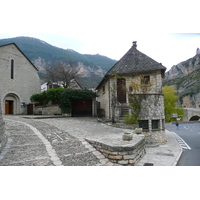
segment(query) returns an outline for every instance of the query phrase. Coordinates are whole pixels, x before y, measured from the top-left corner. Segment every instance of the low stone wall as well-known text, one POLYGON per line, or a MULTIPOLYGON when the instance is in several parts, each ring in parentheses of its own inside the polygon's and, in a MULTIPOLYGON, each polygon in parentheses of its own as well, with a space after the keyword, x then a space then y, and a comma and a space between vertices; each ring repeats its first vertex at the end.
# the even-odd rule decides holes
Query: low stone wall
MULTIPOLYGON (((145 137, 146 144, 153 144, 155 143, 160 144, 164 144, 166 143, 165 130, 155 130, 149 131, 143 130, 142 133, 145 137)), ((121 128, 134 130, 136 128, 132 125, 128 125, 123 123, 117 123, 112 125, 115 127, 121 128)))
POLYGON ((62 114, 61 109, 59 106, 60 105, 46 105, 48 106, 43 107, 45 106, 35 106, 34 109, 34 114, 37 115, 60 115, 62 114))
POLYGON ((165 144, 166 142, 165 131, 152 131, 150 132, 144 132, 142 133, 145 137, 146 144, 157 144, 155 143, 160 144, 165 144))
POLYGON ((107 142, 97 141, 89 139, 86 139, 91 145, 99 151, 107 158, 113 163, 119 164, 122 165, 129 165, 133 166, 136 165, 137 161, 138 163, 142 157, 146 154, 145 145, 145 141, 144 137, 140 136, 135 136, 134 138, 133 136, 133 140, 127 142, 127 141, 120 140, 119 138, 114 140, 113 139, 109 141, 109 139, 107 139, 107 142))

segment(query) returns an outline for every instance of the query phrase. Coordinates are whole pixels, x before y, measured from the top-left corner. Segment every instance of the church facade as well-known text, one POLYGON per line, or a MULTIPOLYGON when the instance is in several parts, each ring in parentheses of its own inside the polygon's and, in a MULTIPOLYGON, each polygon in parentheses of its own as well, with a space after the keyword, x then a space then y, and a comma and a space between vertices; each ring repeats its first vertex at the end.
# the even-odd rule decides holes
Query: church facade
POLYGON ((11 43, 4 45, 0 46, 0 93, 2 109, 2 114, 27 114, 27 107, 30 103, 30 97, 36 93, 40 93, 40 80, 38 74, 37 75, 38 70, 31 62, 15 43, 11 43))

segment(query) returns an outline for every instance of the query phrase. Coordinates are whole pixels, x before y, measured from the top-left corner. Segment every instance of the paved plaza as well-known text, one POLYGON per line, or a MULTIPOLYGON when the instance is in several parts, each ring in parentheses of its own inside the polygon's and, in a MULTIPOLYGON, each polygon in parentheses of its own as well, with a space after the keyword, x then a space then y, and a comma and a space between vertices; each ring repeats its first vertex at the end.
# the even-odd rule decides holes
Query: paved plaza
MULTIPOLYGON (((4 116, 4 120, 6 123, 6 133, 8 137, 7 143, 0 155, 0 166, 113 166, 118 165, 112 163, 86 141, 85 138, 90 139, 96 139, 107 138, 110 140, 113 138, 117 138, 121 139, 122 133, 130 130, 113 127, 108 124, 97 122, 97 119, 89 117, 83 118, 49 118, 44 116, 41 118, 37 119, 37 116, 4 116)), ((146 154, 137 165, 142 167, 145 163, 149 163, 155 166, 168 166, 175 165, 182 152, 180 146, 171 132, 166 131, 167 144, 154 147, 146 148, 146 154)))

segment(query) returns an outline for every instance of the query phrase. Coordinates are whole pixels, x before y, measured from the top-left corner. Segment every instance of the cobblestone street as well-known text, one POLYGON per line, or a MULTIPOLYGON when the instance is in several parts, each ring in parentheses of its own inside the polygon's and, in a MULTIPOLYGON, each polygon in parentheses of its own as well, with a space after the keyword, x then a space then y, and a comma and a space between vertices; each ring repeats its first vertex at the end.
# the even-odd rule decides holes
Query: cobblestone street
MULTIPOLYGON (((68 133, 72 132, 63 130, 51 125, 50 124, 57 124, 57 120, 53 119, 47 120, 49 124, 44 121, 46 120, 27 119, 15 116, 5 116, 4 119, 6 123, 6 132, 8 135, 8 141, 6 146, 0 155, 0 166, 51 166, 55 165, 74 166, 89 166, 100 165, 99 160, 95 154, 95 149, 87 148, 87 144, 84 140, 80 138, 78 139, 68 133), (94 152, 93 154, 92 149, 94 152)), ((65 124, 66 130, 72 130, 72 126, 76 126, 76 130, 78 127, 77 120, 75 120, 75 125, 70 122, 65 124), (66 127, 70 127, 69 129, 66 127)), ((63 119, 66 123, 69 119, 63 119)))
MULTIPOLYGON (((112 146, 114 141, 122 141, 122 134, 131 130, 127 129, 118 128, 102 123, 98 122, 96 118, 89 117, 79 118, 49 118, 49 116, 21 116, 7 115, 3 117, 6 124, 6 134, 8 137, 7 143, 0 155, 0 166, 113 166, 120 165, 117 163, 113 163, 101 153, 87 142, 92 140, 99 141, 109 142, 112 146)), ((142 166, 146 163, 152 163, 156 166, 168 166, 175 165, 181 154, 181 150, 180 146, 174 137, 172 133, 166 130, 165 132, 166 136, 167 144, 152 148, 146 148, 146 154, 137 164, 137 166, 142 166), (168 156, 169 152, 171 156, 168 156)), ((134 142, 138 140, 140 136, 135 136, 134 142)))

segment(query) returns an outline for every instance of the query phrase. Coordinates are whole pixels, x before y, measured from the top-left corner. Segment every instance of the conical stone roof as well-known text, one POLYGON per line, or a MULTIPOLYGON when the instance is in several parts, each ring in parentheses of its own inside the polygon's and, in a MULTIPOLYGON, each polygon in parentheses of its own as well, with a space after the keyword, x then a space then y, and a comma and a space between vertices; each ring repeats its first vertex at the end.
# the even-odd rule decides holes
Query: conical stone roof
POLYGON ((136 42, 133 42, 133 45, 125 55, 108 71, 106 75, 111 75, 116 74, 120 75, 121 74, 130 74, 147 72, 152 71, 161 70, 163 74, 167 68, 162 65, 162 64, 157 62, 143 53, 137 50, 137 46, 136 42))

